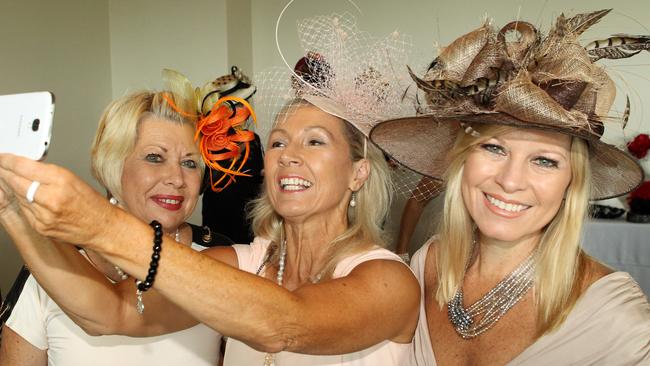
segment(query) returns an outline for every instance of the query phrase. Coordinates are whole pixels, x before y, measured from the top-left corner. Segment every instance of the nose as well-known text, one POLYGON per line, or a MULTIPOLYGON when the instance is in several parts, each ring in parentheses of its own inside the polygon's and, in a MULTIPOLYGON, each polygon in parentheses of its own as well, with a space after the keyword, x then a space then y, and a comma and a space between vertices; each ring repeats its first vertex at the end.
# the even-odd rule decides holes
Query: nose
POLYGON ((497 172, 495 180, 502 188, 505 193, 510 193, 522 190, 526 188, 527 180, 527 172, 525 163, 513 159, 509 159, 502 164, 502 165, 498 167, 499 171, 497 172))
POLYGON ((174 163, 167 164, 165 175, 165 184, 170 185, 176 188, 182 188, 185 184, 183 172, 183 168, 178 164, 174 163))
POLYGON ((279 164, 284 167, 299 165, 302 163, 302 158, 301 160, 299 149, 293 146, 293 144, 287 144, 282 151, 279 158, 279 164))

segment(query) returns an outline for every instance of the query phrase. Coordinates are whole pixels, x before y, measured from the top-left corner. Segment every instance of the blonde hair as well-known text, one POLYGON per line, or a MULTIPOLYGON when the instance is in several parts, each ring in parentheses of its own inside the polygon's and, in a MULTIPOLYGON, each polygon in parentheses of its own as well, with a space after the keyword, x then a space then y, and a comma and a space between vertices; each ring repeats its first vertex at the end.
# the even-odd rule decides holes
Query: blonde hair
MULTIPOLYGON (((346 230, 329 244, 329 257, 323 272, 323 279, 331 275, 339 260, 351 254, 363 251, 375 245, 385 246, 382 227, 391 202, 392 183, 387 162, 380 150, 366 139, 366 137, 347 121, 341 119, 350 149, 350 157, 352 161, 356 162, 364 158, 368 160, 370 167, 369 176, 360 189, 356 193, 356 206, 348 208, 348 226, 346 230)), ((277 245, 280 241, 283 234, 282 219, 272 206, 265 190, 260 196, 249 204, 249 217, 252 222, 252 228, 255 235, 269 239, 274 243, 270 248, 271 262, 277 263, 277 245)), ((299 100, 291 102, 284 110, 293 109, 302 105, 312 105, 305 101, 299 100)))
MULTIPOLYGON (((133 152, 138 136, 138 126, 144 120, 150 117, 158 118, 183 125, 188 124, 195 129, 197 119, 185 113, 181 114, 170 105, 164 96, 168 98, 182 111, 187 111, 191 113, 192 109, 188 108, 188 102, 183 100, 178 96, 170 92, 141 91, 120 98, 109 104, 102 114, 91 150, 91 168, 94 176, 100 184, 105 187, 109 196, 113 196, 121 200, 122 192, 121 179, 125 160, 133 152)), ((202 158, 199 162, 201 172, 203 172, 204 164, 202 158)))
MULTIPOLYGON (((590 192, 590 170, 588 146, 584 140, 573 136, 571 141, 570 160, 572 176, 563 201, 557 213, 545 229, 538 245, 539 251, 537 257, 534 289, 535 301, 537 308, 537 335, 540 336, 558 327, 565 319, 582 292, 581 284, 585 274, 585 255, 581 248, 581 234, 587 211, 590 192)), ((465 268, 471 254, 473 239, 474 224, 464 204, 457 204, 462 201, 461 184, 465 162, 470 151, 477 145, 493 137, 515 130, 515 127, 496 125, 478 125, 472 127, 480 133, 480 137, 473 137, 469 134, 460 133, 450 154, 451 161, 446 173, 447 186, 442 219, 439 225, 439 245, 436 258, 438 283, 436 299, 441 307, 452 299, 458 287, 462 285, 465 268)))

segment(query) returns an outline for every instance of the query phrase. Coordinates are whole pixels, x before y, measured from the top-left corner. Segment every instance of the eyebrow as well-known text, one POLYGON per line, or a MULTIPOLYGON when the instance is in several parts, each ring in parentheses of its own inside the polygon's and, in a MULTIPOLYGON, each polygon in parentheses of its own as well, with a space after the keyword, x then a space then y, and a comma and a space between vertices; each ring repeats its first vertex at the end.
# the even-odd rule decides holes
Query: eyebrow
MULTIPOLYGON (((148 144, 150 145, 145 145, 144 148, 148 148, 152 147, 160 149, 165 153, 168 153, 169 151, 166 147, 156 144, 148 144)), ((196 152, 189 152, 182 156, 185 156, 183 157, 194 156, 201 156, 200 150, 196 152)))
MULTIPOLYGON (((333 134, 326 128, 323 126, 317 125, 313 125, 311 126, 306 127, 303 129, 307 132, 314 130, 320 130, 327 134, 328 135, 333 138, 333 134)), ((274 128, 271 132, 271 134, 275 132, 280 132, 285 134, 289 134, 288 133, 285 129, 281 128, 274 128)))

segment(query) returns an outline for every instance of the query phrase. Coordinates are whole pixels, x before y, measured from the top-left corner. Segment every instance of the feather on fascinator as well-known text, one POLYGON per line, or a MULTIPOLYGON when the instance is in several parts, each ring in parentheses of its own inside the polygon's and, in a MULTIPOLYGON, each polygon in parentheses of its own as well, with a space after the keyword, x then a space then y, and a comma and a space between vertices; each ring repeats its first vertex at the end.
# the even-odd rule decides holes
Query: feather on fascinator
POLYGON ((245 129, 245 123, 249 117, 256 121, 255 113, 246 100, 254 94, 256 89, 249 80, 237 67, 233 66, 230 74, 222 76, 199 87, 194 88, 186 77, 177 71, 166 69, 162 72, 165 88, 189 102, 194 110, 184 111, 177 107, 170 98, 166 101, 181 114, 198 118, 195 140, 200 139, 199 146, 203 158, 210 171, 209 178, 209 185, 213 191, 219 192, 235 181, 237 176, 250 176, 241 170, 249 157, 250 149, 250 142, 254 140, 254 133, 245 129))
POLYGON ((603 68, 593 63, 603 58, 615 59, 629 57, 650 48, 650 37, 642 36, 616 35, 606 40, 593 42, 586 47, 579 44, 578 38, 583 32, 609 13, 611 8, 566 18, 561 14, 547 35, 543 35, 530 23, 520 21, 510 23, 497 31, 488 23, 452 42, 431 64, 429 69, 421 79, 411 71, 411 76, 425 96, 426 105, 417 105, 418 116, 388 120, 377 125, 371 132, 371 140, 401 163, 426 176, 437 178, 442 177, 449 161, 447 155, 460 131, 477 134, 471 124, 498 124, 555 131, 585 139, 589 145, 592 176, 592 199, 606 199, 630 192, 642 182, 643 173, 635 159, 615 146, 601 140, 605 127, 621 127, 625 121, 607 115, 615 97, 615 85, 603 68), (513 31, 517 37, 507 37, 513 31))

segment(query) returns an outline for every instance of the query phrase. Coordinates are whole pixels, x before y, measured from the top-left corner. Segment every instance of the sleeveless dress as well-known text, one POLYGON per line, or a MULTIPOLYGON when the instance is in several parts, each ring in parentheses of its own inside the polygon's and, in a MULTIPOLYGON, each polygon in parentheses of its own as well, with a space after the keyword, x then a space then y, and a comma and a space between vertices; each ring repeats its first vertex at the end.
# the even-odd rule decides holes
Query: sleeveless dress
MULTIPOLYGON (((281 352, 275 355, 275 365, 280 366, 303 366, 307 365, 350 366, 389 366, 393 365, 400 366, 407 364, 412 344, 408 343, 401 344, 386 340, 369 348, 353 353, 338 355, 310 355, 287 352, 281 352)), ((227 340, 224 362, 224 366, 237 366, 244 365, 263 366, 266 353, 257 351, 243 343, 231 338, 227 340)), ((258 271, 271 241, 257 237, 250 246, 248 245, 233 245, 238 257, 240 269, 252 273, 258 271)), ((402 261, 397 255, 383 248, 379 248, 370 251, 353 255, 344 259, 337 265, 333 274, 333 278, 338 278, 346 276, 358 265, 364 262, 377 259, 402 261)))

